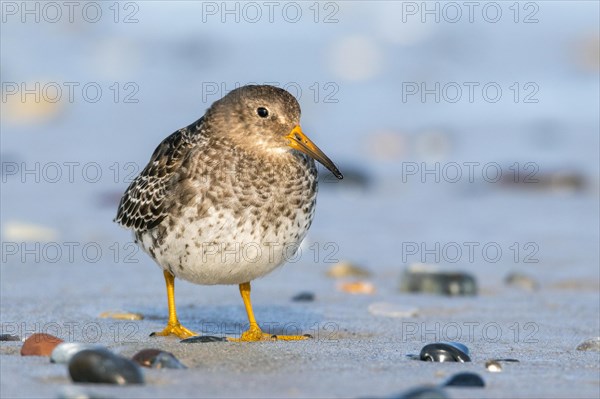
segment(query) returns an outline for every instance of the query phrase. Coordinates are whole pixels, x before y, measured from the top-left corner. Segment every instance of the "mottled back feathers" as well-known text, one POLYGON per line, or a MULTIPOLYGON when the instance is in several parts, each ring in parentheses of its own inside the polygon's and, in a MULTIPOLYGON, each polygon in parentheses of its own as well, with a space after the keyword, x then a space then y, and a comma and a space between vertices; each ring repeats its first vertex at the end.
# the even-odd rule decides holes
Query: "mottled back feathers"
POLYGON ((171 193, 171 187, 176 183, 178 176, 177 171, 192 148, 203 141, 205 133, 203 126, 203 117, 194 123, 173 133, 161 142, 154 152, 148 164, 144 169, 130 185, 121 199, 115 221, 122 225, 135 231, 149 230, 161 223, 168 213, 168 197, 171 193))

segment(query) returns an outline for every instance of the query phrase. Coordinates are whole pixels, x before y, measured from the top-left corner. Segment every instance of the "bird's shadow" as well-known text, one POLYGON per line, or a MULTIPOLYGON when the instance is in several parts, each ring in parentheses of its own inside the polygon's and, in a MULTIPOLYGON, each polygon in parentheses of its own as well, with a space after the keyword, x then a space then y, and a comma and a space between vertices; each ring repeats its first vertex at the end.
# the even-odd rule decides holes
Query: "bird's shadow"
MULTIPOLYGON (((321 314, 308 306, 303 304, 292 304, 286 305, 259 305, 254 307, 255 316, 260 327, 266 333, 278 335, 298 335, 309 334, 313 335, 323 328, 331 328, 321 314)), ((239 336, 243 331, 247 330, 249 325, 246 313, 243 306, 236 305, 202 306, 189 305, 178 307, 178 316, 181 323, 188 328, 204 335, 225 336, 239 336)), ((168 312, 166 308, 139 309, 144 315, 146 320, 152 321, 158 324, 166 323, 168 316, 168 312)))

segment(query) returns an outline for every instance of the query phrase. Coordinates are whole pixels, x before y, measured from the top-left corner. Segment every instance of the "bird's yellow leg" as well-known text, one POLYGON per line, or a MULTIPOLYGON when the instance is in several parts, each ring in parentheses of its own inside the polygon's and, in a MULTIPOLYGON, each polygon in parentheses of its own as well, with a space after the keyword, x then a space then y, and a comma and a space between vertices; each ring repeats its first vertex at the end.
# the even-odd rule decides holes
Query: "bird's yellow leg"
POLYGON ((259 341, 284 340, 303 340, 311 337, 308 335, 275 335, 262 332, 255 319, 250 298, 251 287, 249 282, 238 285, 245 307, 249 322, 249 329, 243 332, 240 338, 228 338, 228 341, 238 342, 259 341))
POLYGON ((155 332, 150 335, 153 336, 165 336, 174 335, 182 339, 198 335, 198 334, 188 329, 181 325, 177 317, 174 293, 174 277, 169 271, 163 271, 166 284, 168 304, 169 314, 168 325, 160 332, 155 332))

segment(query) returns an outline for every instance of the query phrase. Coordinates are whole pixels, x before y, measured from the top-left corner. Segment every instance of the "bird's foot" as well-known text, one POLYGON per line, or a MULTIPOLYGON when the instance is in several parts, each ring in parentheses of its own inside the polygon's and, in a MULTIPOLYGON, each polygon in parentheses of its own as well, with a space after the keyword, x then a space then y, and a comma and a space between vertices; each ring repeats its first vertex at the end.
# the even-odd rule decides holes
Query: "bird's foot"
POLYGON ((279 340, 288 341, 304 340, 312 338, 309 334, 301 335, 281 335, 265 333, 258 327, 252 327, 241 334, 240 338, 227 338, 228 341, 233 342, 246 342, 269 341, 275 341, 279 340))
POLYGON ((188 338, 190 337, 200 335, 183 326, 178 322, 174 323, 170 323, 160 332, 154 332, 149 335, 152 336, 167 336, 174 335, 182 339, 188 338))

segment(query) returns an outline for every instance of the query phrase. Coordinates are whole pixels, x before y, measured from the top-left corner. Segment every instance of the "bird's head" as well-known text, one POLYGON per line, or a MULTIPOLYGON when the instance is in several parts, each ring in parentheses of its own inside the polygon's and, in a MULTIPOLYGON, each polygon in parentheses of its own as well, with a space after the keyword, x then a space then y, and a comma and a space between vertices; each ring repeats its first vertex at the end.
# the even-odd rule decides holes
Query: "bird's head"
POLYGON ((301 110, 297 100, 287 91, 273 86, 263 85, 248 85, 233 90, 212 105, 206 114, 212 122, 228 128, 218 129, 219 133, 227 136, 236 143, 243 146, 273 153, 282 152, 299 151, 318 161, 328 169, 339 179, 343 177, 335 165, 302 131, 300 125, 301 110))

